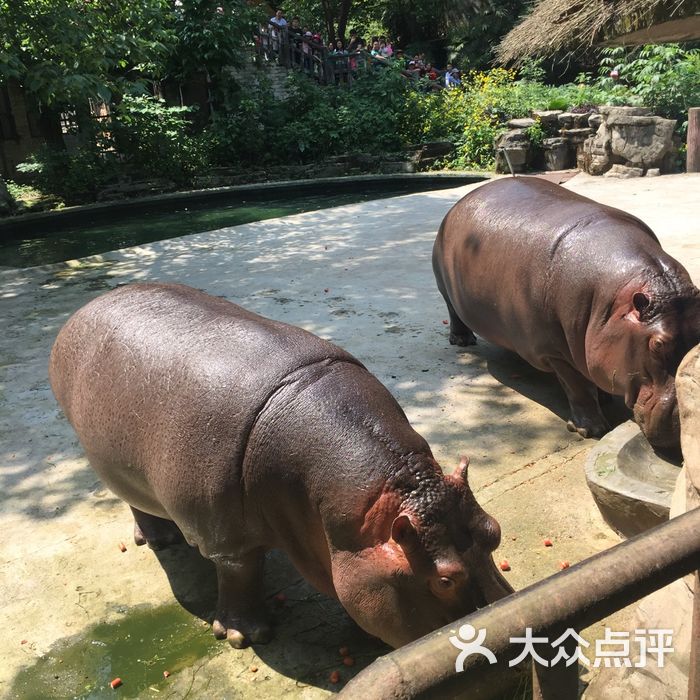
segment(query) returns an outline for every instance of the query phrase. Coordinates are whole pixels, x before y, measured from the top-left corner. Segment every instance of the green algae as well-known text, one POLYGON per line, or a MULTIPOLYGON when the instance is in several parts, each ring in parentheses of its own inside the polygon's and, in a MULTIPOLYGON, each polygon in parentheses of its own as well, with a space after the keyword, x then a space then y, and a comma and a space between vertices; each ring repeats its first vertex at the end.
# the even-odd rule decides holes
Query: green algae
POLYGON ((126 610, 122 619, 112 623, 99 624, 78 635, 58 641, 44 656, 25 668, 16 676, 9 697, 25 700, 46 700, 52 698, 77 698, 89 700, 100 698, 123 698, 146 697, 162 697, 178 672, 190 667, 198 661, 218 655, 223 649, 222 643, 215 639, 208 624, 193 616, 177 604, 154 607, 139 606, 126 610), (115 692, 110 686, 110 681, 118 677, 124 682, 115 692), (164 677, 164 671, 170 672, 171 678, 164 677))

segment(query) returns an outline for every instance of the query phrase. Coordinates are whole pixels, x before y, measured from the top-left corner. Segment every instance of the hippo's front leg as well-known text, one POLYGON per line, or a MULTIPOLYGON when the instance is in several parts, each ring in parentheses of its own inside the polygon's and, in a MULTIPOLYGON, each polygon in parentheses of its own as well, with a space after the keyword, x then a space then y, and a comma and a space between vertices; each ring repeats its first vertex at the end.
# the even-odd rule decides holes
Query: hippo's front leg
POLYGON ((576 432, 585 438, 596 437, 601 437, 610 430, 610 425, 602 413, 599 405, 597 387, 563 359, 550 358, 548 363, 557 377, 567 396, 571 412, 571 416, 567 423, 567 429, 572 432, 576 432))
POLYGON ((219 639, 227 639, 234 648, 243 648, 252 643, 266 643, 272 638, 272 631, 262 593, 263 583, 264 548, 251 551, 239 559, 229 558, 222 558, 215 561, 218 580, 218 599, 216 615, 213 625, 214 635, 219 639))

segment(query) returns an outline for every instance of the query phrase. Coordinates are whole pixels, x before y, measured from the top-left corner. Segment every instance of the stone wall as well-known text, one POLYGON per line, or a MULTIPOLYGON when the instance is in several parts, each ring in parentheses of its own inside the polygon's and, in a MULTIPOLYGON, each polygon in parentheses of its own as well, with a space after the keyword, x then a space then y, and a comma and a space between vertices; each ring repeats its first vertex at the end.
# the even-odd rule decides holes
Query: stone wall
POLYGON ((510 120, 507 124, 508 130, 495 141, 497 172, 510 172, 504 153, 506 151, 515 172, 523 172, 529 169, 560 170, 578 168, 591 174, 612 177, 625 177, 652 176, 675 171, 679 145, 674 133, 676 121, 654 116, 646 108, 601 106, 596 111, 568 112, 557 110, 532 112, 532 118, 510 120), (532 144, 529 131, 538 121, 544 134, 541 144, 532 144))

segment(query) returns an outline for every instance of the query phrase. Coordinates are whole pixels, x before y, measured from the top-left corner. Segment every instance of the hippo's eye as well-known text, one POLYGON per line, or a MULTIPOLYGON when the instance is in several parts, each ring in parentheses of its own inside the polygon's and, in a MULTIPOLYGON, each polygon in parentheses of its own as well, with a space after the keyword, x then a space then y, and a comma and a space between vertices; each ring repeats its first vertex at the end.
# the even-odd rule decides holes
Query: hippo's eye
POLYGON ((660 338, 656 337, 651 339, 650 344, 652 350, 658 352, 662 351, 664 347, 664 341, 660 338))
POLYGON ((448 590, 452 588, 455 584, 454 580, 448 577, 443 576, 439 578, 439 587, 443 590, 448 590))

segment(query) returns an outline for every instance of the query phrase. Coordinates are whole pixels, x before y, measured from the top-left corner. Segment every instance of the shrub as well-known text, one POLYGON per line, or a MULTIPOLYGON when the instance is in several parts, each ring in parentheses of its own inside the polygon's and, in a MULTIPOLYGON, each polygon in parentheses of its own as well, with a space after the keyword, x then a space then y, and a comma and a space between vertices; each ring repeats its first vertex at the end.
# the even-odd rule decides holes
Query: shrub
POLYGON ((188 117, 194 109, 190 107, 168 107, 163 100, 145 96, 127 97, 116 108, 112 124, 113 135, 115 147, 128 171, 136 178, 166 177, 180 184, 186 184, 207 165, 206 158, 197 139, 191 135, 188 117))
POLYGON ((101 155, 95 146, 82 145, 73 151, 59 150, 43 147, 26 162, 17 166, 18 171, 30 175, 32 180, 40 190, 58 196, 67 204, 78 204, 94 201, 99 190, 116 178, 117 164, 115 158, 110 155, 101 155))

